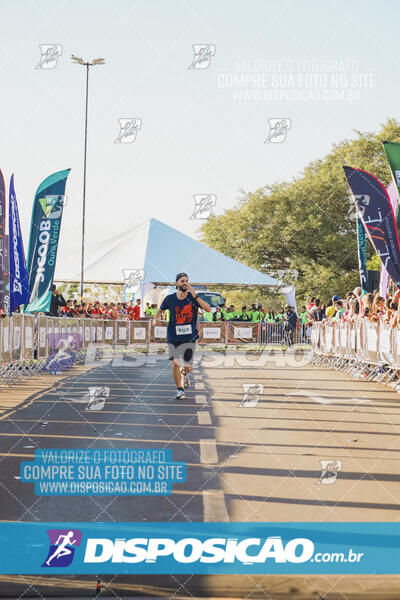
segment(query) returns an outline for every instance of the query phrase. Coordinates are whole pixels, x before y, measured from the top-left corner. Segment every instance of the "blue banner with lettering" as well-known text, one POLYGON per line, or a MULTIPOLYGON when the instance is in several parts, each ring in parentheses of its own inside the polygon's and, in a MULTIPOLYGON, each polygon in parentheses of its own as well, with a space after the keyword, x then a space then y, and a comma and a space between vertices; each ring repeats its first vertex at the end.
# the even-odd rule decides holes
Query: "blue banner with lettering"
POLYGON ((10 315, 21 305, 28 303, 30 298, 27 271, 21 231, 17 201, 14 186, 14 175, 12 175, 10 180, 9 197, 9 266, 10 288, 10 315))
POLYGON ((350 167, 344 166, 345 175, 357 208, 357 212, 372 243, 383 265, 396 286, 400 288, 400 244, 395 217, 390 199, 387 191, 380 181, 368 172, 350 167))
POLYGON ((71 169, 67 169, 55 173, 45 179, 39 186, 36 192, 33 205, 28 253, 28 266, 29 288, 31 294, 30 303, 26 311, 33 312, 49 312, 52 290, 63 210, 66 201, 65 194, 66 181, 71 169))
POLYGON ((2 522, 0 526, 0 573, 5 574, 151 574, 355 574, 400 574, 400 523, 357 522, 353 523, 329 523, 313 522, 283 523, 250 522, 246 523, 160 522, 145 523, 125 522, 48 522, 44 523, 2 522))

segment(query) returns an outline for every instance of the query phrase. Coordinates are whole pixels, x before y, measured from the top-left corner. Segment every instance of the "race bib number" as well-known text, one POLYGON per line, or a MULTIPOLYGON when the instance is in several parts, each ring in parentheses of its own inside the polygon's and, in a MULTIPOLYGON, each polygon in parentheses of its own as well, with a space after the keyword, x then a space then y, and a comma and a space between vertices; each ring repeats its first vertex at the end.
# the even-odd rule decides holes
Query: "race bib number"
POLYGON ((176 328, 176 334, 179 335, 187 335, 192 333, 192 325, 190 324, 186 325, 177 325, 176 328))

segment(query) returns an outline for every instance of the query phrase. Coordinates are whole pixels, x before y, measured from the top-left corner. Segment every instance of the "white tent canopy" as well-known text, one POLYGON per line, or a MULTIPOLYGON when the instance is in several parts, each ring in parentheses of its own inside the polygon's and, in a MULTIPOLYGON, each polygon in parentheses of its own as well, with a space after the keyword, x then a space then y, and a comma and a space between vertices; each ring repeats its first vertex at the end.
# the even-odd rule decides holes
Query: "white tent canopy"
MULTIPOLYGON (((144 281, 156 284, 165 284, 174 283, 176 273, 182 271, 187 272, 191 283, 196 284, 217 284, 231 286, 254 286, 278 288, 284 285, 278 280, 236 261, 155 219, 151 219, 138 226, 131 228, 116 236, 87 249, 86 254, 84 278, 86 283, 124 283, 123 270, 144 270, 144 281)), ((65 264, 58 267, 56 281, 79 281, 81 275, 65 264)))

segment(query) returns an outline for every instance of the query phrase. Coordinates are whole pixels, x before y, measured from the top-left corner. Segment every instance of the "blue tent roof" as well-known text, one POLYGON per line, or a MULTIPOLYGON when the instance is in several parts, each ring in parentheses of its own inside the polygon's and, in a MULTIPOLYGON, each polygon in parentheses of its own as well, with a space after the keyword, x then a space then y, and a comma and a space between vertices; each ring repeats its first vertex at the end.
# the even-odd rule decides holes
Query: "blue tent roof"
MULTIPOLYGON (((279 281, 218 252, 156 219, 151 219, 140 225, 134 227, 87 250, 85 264, 85 282, 124 282, 123 269, 144 269, 144 280, 153 283, 174 283, 176 273, 186 271, 192 284, 219 284, 243 286, 247 285, 277 287, 283 285, 279 281)), ((72 273, 68 265, 57 268, 57 278, 78 281, 80 272, 72 273)))

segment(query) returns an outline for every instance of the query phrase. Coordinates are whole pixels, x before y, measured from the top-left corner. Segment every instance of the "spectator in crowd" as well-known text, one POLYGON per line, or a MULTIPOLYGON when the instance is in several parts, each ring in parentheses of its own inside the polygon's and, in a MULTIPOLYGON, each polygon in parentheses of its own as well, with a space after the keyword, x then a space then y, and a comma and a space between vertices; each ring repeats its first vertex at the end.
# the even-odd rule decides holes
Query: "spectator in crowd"
POLYGON ((342 300, 340 296, 338 295, 334 295, 332 298, 332 304, 326 308, 326 317, 329 318, 333 318, 335 315, 336 310, 335 308, 335 304, 338 300, 342 300))
POLYGON ((377 321, 384 315, 385 307, 385 300, 382 296, 376 295, 373 301, 372 306, 371 315, 369 316, 369 320, 372 321, 377 321))
POLYGON ((293 346, 294 337, 294 333, 296 329, 298 320, 297 314, 295 312, 293 306, 286 306, 286 309, 284 319, 284 329, 289 346, 293 346))
POLYGON ((55 284, 53 284, 52 289, 52 293, 50 303, 50 309, 48 314, 55 317, 60 315, 60 307, 64 307, 66 306, 66 302, 62 295, 59 293, 57 289, 55 284))
POLYGON ((321 305, 320 299, 315 299, 314 303, 309 311, 310 316, 313 321, 322 321, 323 319, 323 313, 321 305))
POLYGON ((335 301, 334 307, 335 311, 335 313, 333 317, 332 316, 332 320, 337 321, 342 319, 346 311, 346 309, 343 304, 343 302, 340 298, 340 300, 335 301))
POLYGON ((275 321, 275 314, 273 310, 273 309, 270 308, 266 314, 264 320, 267 323, 274 323, 275 321))
POLYGON ((140 315, 141 301, 138 297, 134 306, 132 301, 131 301, 127 310, 128 315, 131 320, 140 320, 140 315))
POLYGON ((366 317, 370 316, 372 312, 373 298, 373 294, 371 293, 367 293, 364 297, 363 301, 364 303, 364 313, 366 317))

